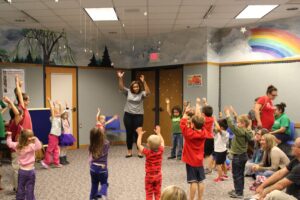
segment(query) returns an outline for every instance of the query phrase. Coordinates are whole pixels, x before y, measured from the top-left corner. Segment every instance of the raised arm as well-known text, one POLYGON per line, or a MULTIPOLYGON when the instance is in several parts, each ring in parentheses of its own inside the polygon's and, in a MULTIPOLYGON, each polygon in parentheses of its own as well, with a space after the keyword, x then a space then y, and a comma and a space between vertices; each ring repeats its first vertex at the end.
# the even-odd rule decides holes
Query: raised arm
POLYGON ((209 105, 208 104, 207 99, 206 98, 202 98, 203 104, 205 106, 209 105))
POLYGON ((96 122, 98 122, 101 111, 99 107, 96 115, 96 122))
POLYGON ((150 94, 150 90, 145 80, 145 78, 143 74, 142 76, 141 74, 140 79, 144 86, 145 92, 147 96, 150 94))
POLYGON ((195 114, 197 115, 201 114, 201 98, 197 97, 196 100, 196 105, 195 114))
POLYGON ((216 131, 220 133, 221 131, 221 129, 217 120, 215 116, 214 117, 214 123, 216 131))
POLYGON ((7 145, 8 147, 15 150, 16 148, 18 143, 17 142, 13 142, 12 139, 12 135, 11 137, 12 133, 13 132, 9 132, 5 133, 7 134, 7 140, 6 138, 7 145))
POLYGON ((160 137, 161 141, 161 146, 165 147, 164 146, 164 140, 161 134, 161 129, 159 125, 157 125, 154 130, 155 133, 160 137))
POLYGON ((167 112, 169 115, 170 116, 171 116, 170 103, 170 99, 168 98, 165 99, 166 104, 166 108, 167 112))
POLYGON ((7 107, 3 100, 0 100, 0 105, 2 109, 1 110, 1 114, 4 114, 6 112, 7 108, 7 107))
POLYGON ((137 135, 138 133, 137 146, 140 152, 143 152, 144 148, 144 146, 142 144, 142 140, 143 134, 146 132, 142 130, 142 127, 139 127, 136 129, 137 135))
POLYGON ((18 124, 20 122, 21 118, 19 111, 12 101, 7 97, 5 95, 3 98, 3 101, 7 103, 12 110, 15 116, 14 119, 16 124, 18 124))
POLYGON ((105 122, 105 126, 106 125, 113 122, 115 120, 119 118, 118 115, 114 115, 112 118, 105 122))
POLYGON ((51 117, 54 117, 54 108, 55 104, 52 102, 50 98, 47 98, 47 99, 49 103, 51 115, 51 117))
POLYGON ((22 83, 19 79, 18 75, 16 75, 15 78, 16 89, 16 93, 18 100, 19 104, 24 108, 25 107, 23 98, 22 91, 21 86, 22 88, 22 83))
POLYGON ((125 86, 124 87, 124 82, 123 77, 125 72, 118 71, 117 73, 118 79, 119 88, 122 92, 124 90, 125 86))
POLYGON ((233 106, 231 105, 229 108, 236 122, 238 115, 233 106))

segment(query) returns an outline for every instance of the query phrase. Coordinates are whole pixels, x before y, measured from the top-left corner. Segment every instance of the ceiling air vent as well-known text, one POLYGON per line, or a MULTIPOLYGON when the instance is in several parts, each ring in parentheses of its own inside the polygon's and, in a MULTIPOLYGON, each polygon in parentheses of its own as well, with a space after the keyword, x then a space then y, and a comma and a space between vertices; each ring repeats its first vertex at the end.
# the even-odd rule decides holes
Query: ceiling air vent
POLYGON ((131 14, 136 13, 140 12, 140 9, 136 8, 127 8, 129 9, 124 9, 124 12, 128 14, 133 13, 131 14))

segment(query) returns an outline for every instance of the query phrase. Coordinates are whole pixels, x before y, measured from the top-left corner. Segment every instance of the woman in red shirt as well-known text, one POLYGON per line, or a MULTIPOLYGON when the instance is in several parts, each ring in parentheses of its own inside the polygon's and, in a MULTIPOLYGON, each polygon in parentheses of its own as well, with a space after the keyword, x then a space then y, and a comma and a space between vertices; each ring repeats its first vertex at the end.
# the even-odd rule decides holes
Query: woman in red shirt
POLYGON ((272 85, 270 85, 267 89, 266 96, 263 96, 259 98, 256 102, 255 107, 255 115, 257 122, 257 127, 260 128, 265 128, 269 130, 271 130, 272 127, 274 123, 275 117, 274 119, 274 114, 275 110, 272 102, 277 96, 277 88, 272 85))

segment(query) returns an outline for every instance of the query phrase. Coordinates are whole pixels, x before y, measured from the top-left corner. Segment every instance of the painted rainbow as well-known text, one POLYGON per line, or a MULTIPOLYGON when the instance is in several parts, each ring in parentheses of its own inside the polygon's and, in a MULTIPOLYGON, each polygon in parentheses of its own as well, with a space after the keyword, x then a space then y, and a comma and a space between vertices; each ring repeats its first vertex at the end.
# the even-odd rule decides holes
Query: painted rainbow
POLYGON ((254 28, 256 29, 251 29, 251 35, 248 41, 248 42, 251 47, 253 52, 260 52, 269 54, 277 58, 282 58, 300 56, 300 38, 297 36, 286 31, 278 29, 266 28, 254 28))

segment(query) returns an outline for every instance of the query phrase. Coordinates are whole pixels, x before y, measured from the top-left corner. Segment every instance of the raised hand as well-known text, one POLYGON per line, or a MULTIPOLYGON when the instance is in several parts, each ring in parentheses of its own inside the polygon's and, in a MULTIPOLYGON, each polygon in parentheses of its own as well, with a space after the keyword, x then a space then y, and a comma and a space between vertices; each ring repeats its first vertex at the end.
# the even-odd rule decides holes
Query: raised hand
POLYGON ((226 116, 226 117, 230 116, 230 110, 226 105, 224 108, 224 112, 226 116))
POLYGON ((170 104, 170 99, 168 98, 165 99, 166 104, 170 104))
POLYGON ((196 104, 198 104, 198 106, 201 102, 201 98, 197 97, 196 100, 196 104))
POLYGON ((145 79, 144 75, 140 75, 140 79, 143 84, 145 80, 145 79))
POLYGON ((207 99, 206 98, 202 98, 203 104, 206 105, 207 103, 207 99))
POLYGON ((143 131, 142 127, 138 127, 136 130, 136 131, 138 135, 142 135, 147 131, 143 131))
POLYGON ((122 78, 123 77, 125 72, 119 71, 118 70, 117 74, 119 78, 122 78))
POLYGON ((9 104, 11 101, 7 96, 4 96, 3 99, 3 101, 9 104))
POLYGON ((160 135, 161 131, 161 129, 159 125, 157 125, 154 130, 155 133, 159 135, 160 135))

